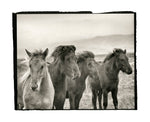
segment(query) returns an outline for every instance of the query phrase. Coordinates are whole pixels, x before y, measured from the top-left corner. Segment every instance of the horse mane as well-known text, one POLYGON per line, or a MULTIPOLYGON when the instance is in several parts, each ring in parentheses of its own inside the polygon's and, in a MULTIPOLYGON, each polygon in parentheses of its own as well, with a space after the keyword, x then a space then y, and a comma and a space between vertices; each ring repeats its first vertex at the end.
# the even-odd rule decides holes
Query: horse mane
POLYGON ((119 49, 115 48, 112 53, 109 53, 106 57, 103 62, 105 63, 105 62, 110 60, 112 57, 116 56, 116 54, 124 53, 125 52, 121 49, 119 49))
POLYGON ((77 55, 77 63, 85 61, 87 58, 94 58, 95 56, 92 52, 88 51, 85 51, 77 55))
POLYGON ((69 45, 65 46, 67 45, 63 46, 65 45, 61 45, 57 47, 56 47, 54 51, 52 52, 51 56, 55 58, 53 59, 56 60, 59 56, 63 61, 65 57, 65 56, 69 54, 71 52, 75 52, 76 49, 74 45, 69 45))
POLYGON ((24 82, 22 83, 25 84, 27 79, 30 77, 30 72, 29 67, 28 69, 25 73, 19 80, 20 83, 24 82))
POLYGON ((18 80, 21 82, 22 82, 27 79, 30 74, 30 70, 28 65, 29 61, 30 60, 26 59, 22 61, 21 61, 19 65, 18 63, 19 66, 24 65, 26 68, 27 66, 27 69, 23 76, 18 80))
POLYGON ((113 54, 115 53, 111 53, 107 55, 103 62, 105 63, 105 62, 109 60, 116 55, 113 54))

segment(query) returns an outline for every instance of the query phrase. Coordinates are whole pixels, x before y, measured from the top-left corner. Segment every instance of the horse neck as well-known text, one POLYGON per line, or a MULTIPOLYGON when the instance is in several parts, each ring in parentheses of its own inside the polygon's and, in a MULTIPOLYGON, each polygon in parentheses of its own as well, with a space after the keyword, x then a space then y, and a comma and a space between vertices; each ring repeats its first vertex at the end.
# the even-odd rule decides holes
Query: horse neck
POLYGON ((61 68, 60 64, 61 66, 61 62, 57 61, 57 62, 51 64, 51 66, 49 68, 51 76, 53 80, 53 82, 64 81, 65 79, 65 77, 63 76, 66 76, 62 73, 61 72, 60 66, 61 68))
POLYGON ((53 84, 50 84, 51 80, 50 76, 48 72, 48 71, 47 67, 46 70, 45 77, 43 77, 40 87, 40 92, 44 92, 50 90, 51 86, 49 86, 53 84))
POLYGON ((114 57, 112 58, 108 61, 105 63, 105 67, 107 76, 111 79, 114 80, 112 79, 117 80, 118 78, 119 70, 117 66, 116 65, 116 58, 114 57))
POLYGON ((82 79, 83 82, 85 82, 85 80, 89 74, 88 71, 85 71, 83 63, 85 63, 83 62, 78 64, 81 74, 80 79, 82 79))

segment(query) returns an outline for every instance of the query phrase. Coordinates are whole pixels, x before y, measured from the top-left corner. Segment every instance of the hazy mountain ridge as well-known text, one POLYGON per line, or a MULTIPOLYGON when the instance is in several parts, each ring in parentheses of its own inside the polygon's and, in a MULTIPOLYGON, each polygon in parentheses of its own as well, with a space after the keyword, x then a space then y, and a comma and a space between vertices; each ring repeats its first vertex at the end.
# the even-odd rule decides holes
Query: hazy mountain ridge
POLYGON ((107 36, 98 36, 91 38, 87 39, 83 39, 74 41, 64 42, 66 44, 74 44, 77 48, 77 50, 90 50, 97 54, 101 54, 106 53, 113 50, 113 48, 120 48, 127 49, 128 52, 134 52, 134 35, 111 35, 107 36))
MULTIPOLYGON (((63 41, 57 42, 50 44, 49 45, 49 41, 47 44, 41 44, 41 48, 49 48, 49 53, 50 55, 55 48, 56 47, 60 45, 75 45, 76 47, 76 51, 77 53, 80 52, 87 50, 87 51, 91 51, 95 54, 106 54, 112 52, 113 49, 115 48, 119 48, 126 49, 128 53, 129 52, 134 52, 134 35, 132 34, 128 35, 114 35, 102 36, 98 36, 85 39, 75 40, 63 41)), ((25 53, 24 49, 18 49, 18 55, 25 55, 25 53)))

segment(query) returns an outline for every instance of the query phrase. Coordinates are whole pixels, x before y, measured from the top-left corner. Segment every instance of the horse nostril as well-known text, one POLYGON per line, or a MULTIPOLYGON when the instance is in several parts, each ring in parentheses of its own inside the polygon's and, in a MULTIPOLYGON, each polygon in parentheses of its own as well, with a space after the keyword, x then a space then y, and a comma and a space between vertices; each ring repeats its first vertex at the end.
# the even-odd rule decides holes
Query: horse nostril
POLYGON ((77 75, 77 77, 80 77, 81 75, 80 71, 77 75))
POLYGON ((80 77, 80 73, 77 74, 76 73, 72 79, 75 80, 80 77))
POLYGON ((128 72, 128 74, 132 74, 132 69, 129 69, 128 72))
POLYGON ((77 75, 73 77, 72 80, 75 80, 79 77, 77 75))
POLYGON ((36 87, 32 87, 32 90, 35 91, 36 87))
POLYGON ((132 68, 129 73, 130 74, 132 74, 132 68))
POLYGON ((31 87, 34 92, 36 90, 38 86, 36 85, 31 87))

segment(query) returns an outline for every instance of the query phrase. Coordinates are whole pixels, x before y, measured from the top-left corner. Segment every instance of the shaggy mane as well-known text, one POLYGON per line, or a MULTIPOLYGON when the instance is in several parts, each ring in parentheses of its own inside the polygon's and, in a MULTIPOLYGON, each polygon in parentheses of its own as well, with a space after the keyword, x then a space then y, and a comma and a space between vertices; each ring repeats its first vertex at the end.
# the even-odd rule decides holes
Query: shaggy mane
POLYGON ((75 52, 76 49, 74 45, 69 45, 65 46, 61 45, 57 47, 56 47, 54 51, 52 52, 51 56, 54 57, 54 60, 59 57, 63 60, 65 56, 69 54, 71 52, 75 52))
POLYGON ((108 54, 104 60, 103 62, 105 63, 105 62, 109 60, 113 57, 114 57, 116 53, 118 54, 123 53, 125 52, 121 49, 117 49, 115 48, 113 52, 113 53, 108 54))
POLYGON ((84 51, 83 53, 77 55, 77 63, 84 61, 88 58, 94 58, 95 56, 92 52, 88 51, 84 51))

